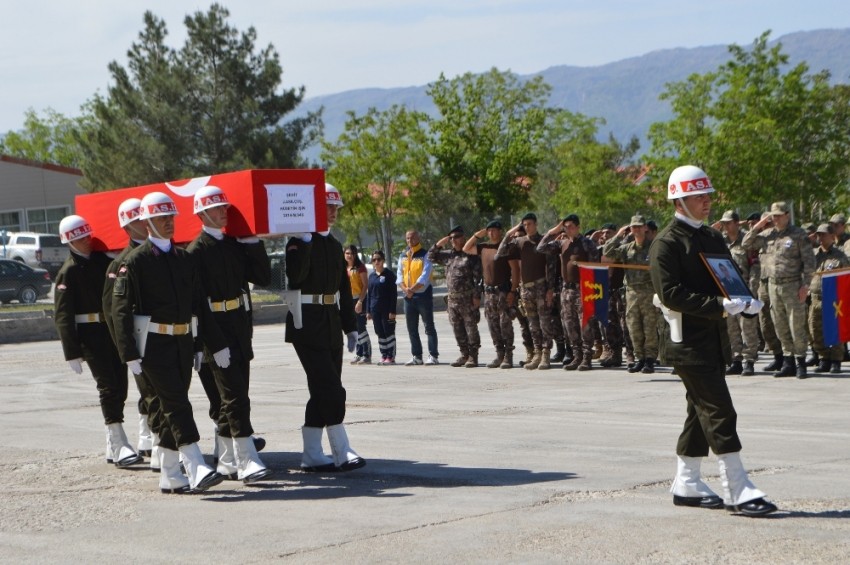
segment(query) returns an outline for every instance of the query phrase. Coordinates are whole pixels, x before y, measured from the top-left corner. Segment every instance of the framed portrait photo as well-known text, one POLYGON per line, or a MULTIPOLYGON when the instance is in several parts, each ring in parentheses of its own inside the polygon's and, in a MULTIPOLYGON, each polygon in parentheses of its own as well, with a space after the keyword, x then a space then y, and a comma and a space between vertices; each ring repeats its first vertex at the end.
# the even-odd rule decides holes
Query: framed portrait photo
POLYGON ((725 297, 730 299, 737 298, 747 301, 755 299, 743 278, 742 274, 734 260, 726 255, 699 253, 709 272, 725 297))

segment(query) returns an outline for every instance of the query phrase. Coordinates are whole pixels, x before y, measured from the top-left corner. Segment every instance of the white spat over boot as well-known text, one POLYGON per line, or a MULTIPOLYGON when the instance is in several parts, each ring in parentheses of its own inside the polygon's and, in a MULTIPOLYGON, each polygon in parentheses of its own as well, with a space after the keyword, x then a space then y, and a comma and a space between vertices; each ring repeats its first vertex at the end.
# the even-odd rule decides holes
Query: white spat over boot
POLYGON ((141 455, 151 456, 152 447, 153 445, 152 432, 148 424, 147 415, 139 414, 139 427, 137 449, 138 453, 141 455))
POLYGON ((777 510, 776 506, 764 499, 765 494, 752 484, 742 463, 739 452, 718 455, 719 469, 724 491, 724 502, 728 511, 741 513, 748 516, 755 517, 762 516, 777 510))
POLYGON ((366 465, 366 461, 357 454, 350 446, 344 424, 339 424, 326 427, 335 467, 341 471, 350 471, 362 467, 366 465))
POLYGON ((236 480, 238 470, 233 438, 226 437, 216 434, 215 438, 217 458, 216 471, 228 480, 236 480))
POLYGON ((301 465, 301 470, 305 472, 327 472, 336 470, 333 460, 324 453, 322 445, 323 428, 317 427, 310 427, 304 426, 302 429, 303 449, 301 465))
POLYGON ((193 443, 179 447, 179 451, 182 456, 184 465, 190 484, 190 493, 199 493, 204 491, 211 487, 221 483, 225 478, 205 464, 203 456, 197 443, 193 443))
POLYGON ((722 499, 707 485, 701 480, 701 467, 702 457, 677 456, 677 472, 670 490, 673 495, 674 505, 716 509, 724 507, 722 499))
POLYGON ((135 464, 143 459, 132 449, 123 428, 123 424, 119 423, 107 424, 108 444, 111 449, 111 458, 113 463, 120 468, 135 464))
POLYGON ((156 451, 158 455, 160 471, 160 478, 159 482, 161 491, 166 494, 180 494, 189 492, 190 487, 188 478, 180 472, 180 464, 178 451, 156 446, 156 451))
POLYGON ((238 469, 238 478, 248 485, 269 477, 273 472, 265 466, 258 454, 252 437, 240 437, 232 439, 232 443, 235 448, 236 458, 238 469))
POLYGON ((159 435, 152 431, 152 444, 150 462, 150 470, 157 473, 160 472, 161 466, 160 448, 159 446, 160 440, 159 435))

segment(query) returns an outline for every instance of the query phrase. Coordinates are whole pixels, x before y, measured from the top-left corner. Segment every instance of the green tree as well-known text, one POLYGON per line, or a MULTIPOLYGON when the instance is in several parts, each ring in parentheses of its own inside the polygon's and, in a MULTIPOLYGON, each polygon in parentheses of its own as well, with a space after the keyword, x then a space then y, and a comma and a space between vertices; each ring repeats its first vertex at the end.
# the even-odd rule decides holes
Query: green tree
POLYGON ((397 215, 404 213, 409 218, 423 194, 428 192, 433 173, 428 149, 427 118, 425 114, 396 106, 381 112, 372 107, 361 117, 349 111, 344 131, 334 143, 323 142, 322 161, 328 170, 328 180, 342 191, 346 207, 338 226, 351 237, 357 239, 361 229, 369 230, 389 258, 392 257, 397 215))
POLYGON ((80 164, 80 148, 77 142, 75 134, 82 126, 83 118, 68 118, 51 108, 47 108, 40 117, 32 108, 26 112, 24 126, 21 131, 9 131, 0 141, 0 153, 20 158, 78 168, 80 164))
POLYGON ((840 203, 846 207, 848 200, 848 159, 850 155, 850 116, 847 85, 830 86, 827 71, 811 74, 805 62, 788 69, 788 56, 782 53, 781 44, 768 47, 769 32, 764 32, 748 50, 733 44, 729 48, 732 58, 715 72, 691 77, 686 82, 669 85, 663 97, 671 100, 676 117, 670 122, 652 125, 649 136, 652 142, 652 159, 659 165, 656 170, 657 182, 663 187, 664 177, 677 164, 688 162, 704 168, 719 191, 721 206, 764 205, 774 200, 791 200, 801 218, 817 217, 840 203))
POLYGON ((608 221, 625 222, 636 210, 648 208, 647 192, 641 187, 634 186, 641 169, 633 162, 640 143, 635 136, 624 146, 611 135, 606 143, 598 142, 598 127, 604 123, 602 119, 589 117, 563 110, 556 113, 547 128, 547 134, 543 145, 545 158, 541 161, 533 193, 538 218, 548 226, 567 213, 577 213, 582 220, 582 224, 589 227, 608 221))
POLYGON ((511 72, 502 72, 494 68, 487 73, 476 75, 470 73, 448 80, 441 74, 437 81, 429 85, 428 91, 441 116, 432 123, 433 154, 441 177, 445 183, 462 192, 468 200, 468 208, 489 215, 496 213, 509 214, 527 206, 530 201, 530 186, 541 158, 539 148, 544 132, 548 111, 545 105, 551 89, 539 76, 524 82, 511 72))
POLYGON ((144 17, 144 28, 129 50, 127 69, 113 61, 109 66, 113 81, 105 96, 96 95, 90 103, 91 121, 78 137, 83 149, 82 167, 87 189, 98 190, 163 181, 250 168, 291 168, 305 165, 300 155, 303 149, 316 141, 321 132, 320 115, 314 114, 282 124, 283 118, 303 100, 304 87, 280 91, 282 71, 277 53, 271 45, 259 50, 255 48, 256 33, 253 27, 241 33, 227 23, 229 11, 214 3, 206 13, 198 12, 184 19, 188 37, 180 50, 166 46, 167 29, 165 22, 148 11, 144 17))

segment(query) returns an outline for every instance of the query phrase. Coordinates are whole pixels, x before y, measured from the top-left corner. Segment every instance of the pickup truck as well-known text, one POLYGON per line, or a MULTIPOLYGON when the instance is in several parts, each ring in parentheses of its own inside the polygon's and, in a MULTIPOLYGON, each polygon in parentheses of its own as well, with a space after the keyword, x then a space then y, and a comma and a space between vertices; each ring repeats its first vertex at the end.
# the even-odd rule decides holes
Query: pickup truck
POLYGON ((0 236, 0 258, 6 258, 19 261, 35 268, 45 268, 53 279, 69 255, 69 251, 66 246, 62 244, 58 235, 32 232, 7 232, 0 236))

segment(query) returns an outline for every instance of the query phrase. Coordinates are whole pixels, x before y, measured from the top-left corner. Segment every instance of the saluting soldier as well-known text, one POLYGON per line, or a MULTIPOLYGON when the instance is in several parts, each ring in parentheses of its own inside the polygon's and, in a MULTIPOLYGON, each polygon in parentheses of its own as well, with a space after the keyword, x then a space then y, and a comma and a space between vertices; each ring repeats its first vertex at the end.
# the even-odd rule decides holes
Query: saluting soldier
MULTIPOLYGON (((196 261, 184 250, 173 244, 175 204, 169 196, 160 192, 152 192, 142 197, 139 218, 145 222, 148 233, 147 240, 128 254, 115 279, 113 294, 113 315, 119 355, 135 375, 144 373, 159 401, 152 421, 162 423, 153 430, 159 435, 160 487, 163 493, 202 492, 222 481, 224 477, 206 465, 198 445, 199 435, 188 394, 193 363, 199 369, 202 344, 193 327, 193 316, 198 317, 198 333, 209 327, 211 314, 202 294, 196 261), (188 478, 181 473, 179 455, 183 455, 183 462, 188 478)), ((215 361, 224 368, 229 364, 229 351, 223 339, 213 331, 205 337, 208 348, 215 351, 215 361)))
POLYGON ((826 346, 823 334, 823 314, 822 273, 850 266, 850 261, 843 251, 834 245, 835 241, 834 227, 830 224, 822 224, 816 229, 820 245, 816 252, 815 263, 815 270, 817 274, 813 276, 810 290, 811 302, 809 313, 809 326, 813 341, 813 348, 819 356, 819 363, 814 372, 837 374, 841 372, 841 363, 844 358, 844 349, 842 345, 826 346))
MULTIPOLYGON (((635 364, 629 367, 628 372, 654 373, 658 352, 658 333, 657 309, 652 303, 653 290, 648 270, 634 269, 625 269, 626 307, 626 321, 636 360, 635 364)), ((603 255, 619 263, 644 266, 649 266, 649 249, 650 243, 646 238, 646 221, 642 215, 637 214, 632 217, 629 225, 621 228, 614 237, 606 242, 602 251, 603 255), (623 243, 627 231, 631 232, 634 240, 623 243)))
POLYGON ((110 258, 103 253, 92 251, 92 227, 82 216, 72 215, 64 218, 59 224, 60 240, 70 248, 69 256, 56 276, 54 297, 55 309, 54 319, 66 361, 75 373, 82 374, 82 361, 88 365, 97 386, 101 409, 106 427, 106 461, 122 468, 137 463, 142 459, 131 447, 123 429, 124 407, 128 391, 127 374, 110 337, 103 308, 102 293, 110 258))
POLYGON ((348 471, 362 467, 367 463, 350 446, 348 437, 343 423, 346 411, 346 391, 341 382, 343 351, 343 335, 347 336, 347 350, 353 353, 357 339, 357 329, 352 295, 342 245, 328 230, 334 225, 343 202, 339 192, 333 185, 325 184, 328 231, 302 234, 289 240, 286 247, 286 272, 290 290, 299 291, 298 304, 291 304, 286 320, 286 341, 293 344, 306 374, 309 393, 302 432, 304 448, 301 465, 302 470, 307 472, 348 471), (332 453, 332 459, 323 453, 322 430, 326 430, 332 453))
POLYGON ((481 288, 483 275, 480 258, 464 252, 464 229, 460 226, 456 226, 444 237, 439 240, 429 249, 427 257, 432 264, 446 265, 447 307, 449 320, 461 354, 450 366, 472 368, 478 367, 478 354, 481 344, 478 326, 480 315, 481 288), (446 243, 451 243, 451 249, 441 249, 446 243))
MULTIPOLYGON (((139 219, 141 201, 137 198, 129 198, 120 204, 118 210, 118 220, 120 226, 128 236, 128 244, 112 261, 108 267, 102 296, 103 308, 110 335, 115 343, 114 322, 112 316, 112 302, 114 281, 117 276, 117 272, 129 252, 144 242, 147 237, 147 231, 143 223, 139 219)), ((140 455, 150 456, 150 465, 153 470, 159 470, 159 457, 154 452, 154 441, 153 434, 149 420, 149 404, 157 400, 144 376, 133 374, 140 396, 137 404, 139 413, 138 438, 137 449, 140 455)), ((122 364, 123 371, 126 376, 126 366, 122 364)))
POLYGON ((579 267, 576 262, 595 262, 599 260, 599 251, 596 245, 580 231, 580 218, 575 214, 569 214, 545 234, 537 246, 538 252, 557 256, 560 260, 560 272, 562 283, 560 302, 560 321, 569 341, 573 356, 572 360, 562 368, 566 370, 590 370, 594 347, 594 340, 591 322, 582 328, 581 324, 582 314, 579 267))
POLYGON ((814 253, 805 230, 791 223, 790 206, 785 202, 775 202, 771 205, 770 220, 762 219, 743 237, 742 244, 747 249, 763 248, 762 257, 768 257, 773 271, 769 275, 769 290, 773 323, 782 346, 784 358, 782 367, 773 376, 778 377, 796 376, 804 379, 807 375, 805 357, 808 347, 806 299, 814 269, 814 253))
POLYGON ((536 248, 543 236, 537 232, 537 216, 533 213, 527 213, 522 219, 520 224, 511 228, 506 234, 497 251, 496 257, 509 257, 514 249, 518 250, 520 256, 521 284, 521 302, 530 326, 533 343, 533 352, 524 364, 524 368, 529 370, 550 368, 550 349, 553 336, 551 309, 554 292, 547 280, 547 256, 537 252, 536 248))
POLYGON ((479 255, 481 262, 485 303, 485 316, 490 334, 496 351, 496 358, 487 365, 488 368, 497 368, 509 369, 513 367, 514 333, 512 312, 516 312, 519 267, 518 262, 513 269, 508 257, 496 257, 496 252, 503 236, 502 225, 499 220, 491 220, 485 228, 474 233, 465 243, 463 251, 471 255, 479 255), (486 236, 488 240, 484 242, 478 241, 486 236))
POLYGON ((250 314, 250 283, 266 286, 271 280, 270 262, 263 243, 256 237, 235 238, 222 232, 228 223, 229 199, 219 187, 207 186, 195 192, 193 201, 194 211, 202 223, 202 230, 187 248, 200 270, 201 285, 212 313, 210 327, 205 327, 205 332, 218 332, 226 342, 230 354, 229 365, 223 366, 215 360, 213 351, 206 347, 199 374, 211 400, 211 414, 216 422, 217 472, 231 479, 237 478, 246 483, 253 483, 272 475, 259 456, 254 442, 249 392, 250 362, 254 356, 251 342, 253 330, 250 314))

